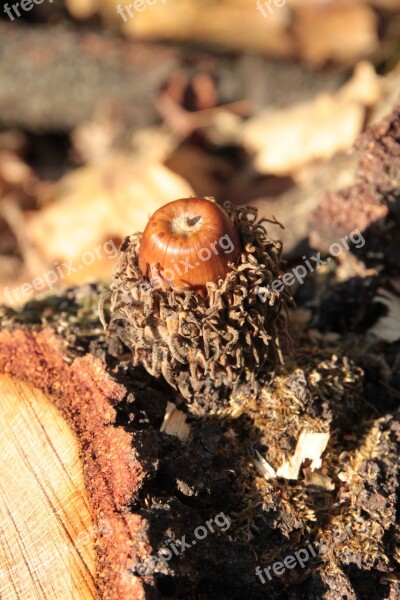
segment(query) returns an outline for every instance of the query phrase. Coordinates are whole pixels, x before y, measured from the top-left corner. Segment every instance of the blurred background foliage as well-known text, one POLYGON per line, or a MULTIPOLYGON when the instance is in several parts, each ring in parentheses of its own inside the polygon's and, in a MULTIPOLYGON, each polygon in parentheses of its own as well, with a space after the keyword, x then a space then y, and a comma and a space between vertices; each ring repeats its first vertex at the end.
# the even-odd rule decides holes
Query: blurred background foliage
MULTIPOLYGON (((312 216, 325 190, 337 191, 352 183, 358 159, 353 144, 366 127, 391 112, 400 93, 400 0, 291 0, 256 4, 250 0, 170 0, 133 4, 133 16, 128 18, 125 4, 110 0, 44 1, 12 20, 0 10, 0 300, 7 300, 3 290, 17 288, 48 271, 69 262, 75 269, 64 267, 56 285, 109 278, 115 260, 100 251, 91 264, 82 265, 82 255, 111 240, 118 245, 126 235, 143 228, 149 214, 167 201, 192 195, 213 196, 220 202, 257 205, 262 215, 279 219, 286 227, 273 233, 283 238, 286 259, 296 260, 312 242, 312 216), (117 11, 118 4, 123 7, 125 19, 117 11)), ((28 300, 38 289, 13 295, 13 302, 28 300)))

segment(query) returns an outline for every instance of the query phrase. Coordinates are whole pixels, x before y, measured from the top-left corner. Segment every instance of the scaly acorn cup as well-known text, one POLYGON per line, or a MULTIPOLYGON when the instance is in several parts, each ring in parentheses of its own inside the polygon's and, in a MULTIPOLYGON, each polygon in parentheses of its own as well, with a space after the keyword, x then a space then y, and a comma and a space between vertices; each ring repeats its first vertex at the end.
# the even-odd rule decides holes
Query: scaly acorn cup
POLYGON ((241 384, 249 385, 256 391, 258 377, 264 374, 272 376, 277 364, 282 362, 281 339, 286 333, 286 310, 292 299, 283 285, 267 287, 282 276, 280 265, 282 247, 281 242, 270 239, 263 224, 267 219, 257 220, 257 209, 250 207, 234 207, 227 202, 225 211, 211 199, 191 198, 171 202, 157 210, 150 219, 143 234, 136 233, 125 239, 121 247, 122 254, 115 268, 110 293, 100 301, 100 314, 104 323, 104 302, 110 300, 110 320, 106 327, 109 335, 116 335, 132 352, 133 365, 142 364, 150 374, 156 377, 162 376, 188 400, 209 408, 229 399, 229 395, 236 392, 241 384))

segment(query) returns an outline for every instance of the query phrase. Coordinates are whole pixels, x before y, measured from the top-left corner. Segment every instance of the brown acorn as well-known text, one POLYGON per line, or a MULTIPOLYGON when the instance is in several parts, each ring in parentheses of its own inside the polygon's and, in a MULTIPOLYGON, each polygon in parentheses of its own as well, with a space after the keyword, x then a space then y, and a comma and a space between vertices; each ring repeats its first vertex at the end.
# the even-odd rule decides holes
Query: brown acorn
POLYGON ((166 290, 171 287, 179 289, 186 288, 198 292, 204 297, 206 293, 206 283, 216 282, 224 278, 231 268, 229 265, 235 261, 241 250, 241 246, 237 231, 224 209, 214 202, 204 198, 189 198, 173 201, 163 206, 152 215, 143 234, 139 254, 139 268, 143 276, 151 279, 152 267, 158 267, 160 274, 158 284, 160 289, 166 290))
MULTIPOLYGON (((282 243, 269 238, 262 220, 257 220, 257 210, 250 207, 234 207, 227 203, 225 211, 211 200, 195 198, 176 201, 161 208, 151 217, 143 235, 137 232, 124 240, 109 293, 111 318, 107 326, 108 334, 117 336, 131 350, 133 365, 143 365, 152 376, 162 377, 191 403, 197 412, 217 408, 244 386, 256 389, 260 376, 272 377, 277 364, 282 361, 281 343, 286 334, 286 307, 292 301, 284 285, 268 287, 282 276, 280 265, 282 243), (210 257, 203 261, 197 257, 204 247, 212 250, 210 257), (180 275, 174 266, 183 264, 193 266, 180 275)), ((104 321, 103 298, 99 311, 104 321)))

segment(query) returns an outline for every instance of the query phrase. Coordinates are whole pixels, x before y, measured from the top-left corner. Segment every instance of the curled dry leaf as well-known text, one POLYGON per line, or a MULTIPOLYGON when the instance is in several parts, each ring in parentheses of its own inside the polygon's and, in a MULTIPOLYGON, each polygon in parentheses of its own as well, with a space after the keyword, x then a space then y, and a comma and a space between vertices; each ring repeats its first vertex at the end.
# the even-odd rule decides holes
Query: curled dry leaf
POLYGON ((365 109, 372 106, 379 100, 381 89, 380 80, 369 63, 361 63, 356 69, 351 80, 334 95, 323 94, 312 100, 280 110, 264 110, 242 126, 242 136, 244 144, 250 152, 254 154, 254 165, 259 172, 267 174, 286 175, 315 160, 330 158, 340 151, 348 150, 362 130, 365 118, 365 109))

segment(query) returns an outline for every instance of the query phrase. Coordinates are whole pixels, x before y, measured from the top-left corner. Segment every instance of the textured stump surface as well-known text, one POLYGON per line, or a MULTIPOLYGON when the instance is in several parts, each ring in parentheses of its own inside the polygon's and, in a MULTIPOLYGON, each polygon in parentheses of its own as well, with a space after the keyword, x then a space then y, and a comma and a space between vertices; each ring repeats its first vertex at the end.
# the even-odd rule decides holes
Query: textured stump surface
MULTIPOLYGON (((38 506, 49 506, 50 517, 45 514, 37 519, 42 524, 40 554, 45 548, 44 540, 49 542, 62 531, 64 537, 60 545, 49 544, 50 556, 54 552, 61 558, 56 567, 66 572, 59 574, 50 564, 52 559, 46 553, 43 560, 32 551, 33 562, 43 564, 44 580, 53 595, 46 596, 43 586, 16 593, 15 586, 21 586, 29 573, 12 571, 12 579, 7 580, 8 585, 14 586, 8 598, 88 598, 99 597, 105 600, 143 600, 144 594, 141 578, 130 575, 129 566, 146 558, 150 549, 146 542, 145 521, 129 510, 130 503, 141 482, 142 470, 132 451, 132 436, 115 426, 117 414, 113 405, 124 398, 125 388, 112 381, 106 372, 104 362, 90 354, 72 359, 64 340, 49 328, 37 332, 14 328, 0 330, 0 371, 13 389, 34 390, 21 396, 28 396, 27 414, 17 420, 21 433, 15 432, 21 448, 6 450, 24 461, 23 447, 32 462, 33 482, 27 473, 20 474, 23 492, 21 503, 32 515, 38 506), (61 468, 59 456, 67 456, 72 447, 75 453, 67 461, 72 470, 65 469, 65 482, 57 488, 61 468), (35 420, 30 413, 31 394, 45 402, 45 408, 35 407, 35 420), (48 456, 49 465, 29 447, 34 443, 45 447, 44 456, 48 456), (51 589, 53 576, 65 586, 65 590, 51 589), (25 436, 33 429, 32 440, 25 442, 25 436), (54 518, 56 530, 54 534, 50 516, 54 518), (45 411, 50 409, 53 404, 52 412, 46 417, 45 411), (55 486, 48 490, 48 480, 55 486), (66 432, 67 442, 59 431, 66 432)), ((14 528, 22 531, 16 546, 25 548, 36 531, 24 515, 16 514, 14 528)), ((19 395, 8 402, 8 414, 3 419, 5 430, 10 430, 20 402, 19 395)), ((9 490, 9 506, 15 496, 15 508, 19 503, 18 474, 15 468, 16 476, 13 488, 9 490)), ((5 549, 14 544, 13 530, 2 535, 5 549)), ((13 550, 8 550, 5 556, 8 563, 4 571, 9 572, 13 550)), ((81 345, 70 337, 71 347, 76 352, 81 345)), ((21 565, 28 555, 23 552, 17 563, 21 565)), ((33 315, 27 307, 23 315, 33 315)), ((5 482, 7 478, 0 473, 0 479, 5 482)), ((12 457, 11 464, 15 465, 18 461, 12 457)))
POLYGON ((92 531, 93 527, 76 440, 61 414, 39 390, 7 376, 0 376, 0 417, 3 425, 0 440, 0 455, 2 459, 0 479, 0 587, 2 600, 41 598, 42 599, 84 600, 96 597, 95 582, 95 555, 92 531))

